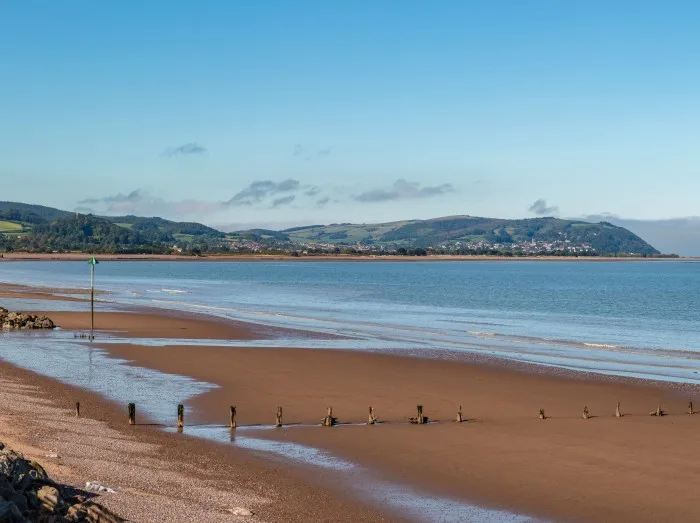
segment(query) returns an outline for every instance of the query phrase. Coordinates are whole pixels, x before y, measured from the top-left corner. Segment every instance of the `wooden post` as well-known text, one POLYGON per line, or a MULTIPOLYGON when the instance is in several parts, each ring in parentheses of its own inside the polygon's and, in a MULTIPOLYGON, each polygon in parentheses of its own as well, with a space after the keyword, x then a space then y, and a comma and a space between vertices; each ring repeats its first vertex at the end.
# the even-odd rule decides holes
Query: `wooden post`
POLYGON ((417 414, 415 418, 411 418, 409 422, 416 424, 426 424, 428 421, 428 417, 423 415, 423 406, 418 404, 417 409, 417 414))
POLYGON ((177 425, 178 431, 182 431, 184 427, 184 406, 180 403, 177 407, 177 425))
POLYGON ((658 406, 656 410, 651 412, 650 413, 651 416, 657 416, 659 417, 665 415, 665 413, 661 408, 661 406, 658 406))
POLYGON ((582 414, 582 418, 585 419, 589 419, 589 412, 587 406, 584 406, 583 412, 582 414))
POLYGON ((327 415, 322 420, 322 426, 329 427, 333 426, 336 422, 336 418, 333 417, 332 409, 333 408, 329 406, 327 409, 327 415))
POLYGON ((279 428, 280 427, 282 427, 282 418, 283 410, 281 406, 278 406, 277 411, 276 418, 276 422, 275 426, 279 428))
POLYGON ((618 401, 617 403, 615 416, 618 418, 621 418, 622 416, 621 410, 620 407, 620 402, 618 401))
POLYGON ((135 403, 129 403, 128 406, 128 423, 131 425, 135 425, 136 417, 136 412, 135 403))
POLYGON ((372 425, 377 423, 378 420, 375 414, 374 410, 372 406, 369 407, 368 421, 368 425, 372 425))
POLYGON ((693 403, 692 398, 690 401, 689 399, 688 410, 688 414, 692 415, 695 414, 694 408, 693 407, 693 403))
POLYGON ((78 401, 76 401, 75 406, 75 417, 80 417, 80 402, 78 401))
POLYGON ((546 419, 545 410, 541 408, 539 411, 539 419, 546 419))
POLYGON ((459 410, 457 414, 456 422, 461 423, 463 422, 462 406, 460 404, 459 409, 459 410))
POLYGON ((236 407, 234 406, 230 406, 230 427, 231 429, 235 429, 237 425, 236 424, 236 407))

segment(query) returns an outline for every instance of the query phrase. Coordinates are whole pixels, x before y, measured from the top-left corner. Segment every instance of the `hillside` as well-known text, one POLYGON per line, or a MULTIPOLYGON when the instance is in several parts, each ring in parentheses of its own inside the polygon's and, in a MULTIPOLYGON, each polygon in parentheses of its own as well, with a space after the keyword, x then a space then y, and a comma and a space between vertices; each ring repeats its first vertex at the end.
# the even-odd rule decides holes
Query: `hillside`
POLYGON ((465 216, 454 216, 423 220, 410 220, 376 224, 337 224, 296 227, 281 231, 254 229, 225 234, 213 228, 194 222, 177 222, 155 217, 122 216, 101 217, 78 214, 42 206, 10 202, 0 202, 0 251, 19 250, 38 252, 68 251, 161 253, 187 251, 194 252, 237 252, 298 251, 310 253, 327 252, 411 252, 416 253, 437 252, 471 254, 502 254, 525 255, 558 253, 581 255, 658 255, 658 251, 638 236, 626 229, 607 222, 593 223, 553 218, 512 220, 465 216))
POLYGON ((534 248, 553 249, 574 245, 587 248, 600 254, 632 254, 649 255, 658 254, 657 250, 642 239, 625 229, 606 222, 592 223, 552 218, 541 218, 513 220, 463 216, 453 216, 426 220, 417 220, 375 224, 334 224, 326 226, 299 227, 282 231, 294 242, 301 243, 354 245, 358 244, 398 248, 405 247, 475 249, 489 248, 530 251, 534 248))
POLYGON ((195 246, 200 249, 209 245, 219 246, 226 234, 197 222, 177 222, 155 217, 151 218, 132 216, 105 217, 87 216, 48 207, 15 202, 0 202, 0 250, 24 250, 36 252, 79 250, 94 252, 168 252, 176 245, 186 249, 195 246))

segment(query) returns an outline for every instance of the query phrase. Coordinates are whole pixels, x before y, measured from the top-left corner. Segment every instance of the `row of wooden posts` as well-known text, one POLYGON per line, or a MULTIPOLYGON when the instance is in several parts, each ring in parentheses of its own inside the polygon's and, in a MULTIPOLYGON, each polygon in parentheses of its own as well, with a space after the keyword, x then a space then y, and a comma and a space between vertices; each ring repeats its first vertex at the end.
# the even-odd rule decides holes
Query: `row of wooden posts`
MULTIPOLYGON (((409 418, 409 422, 413 424, 428 424, 429 418, 423 414, 423 406, 418 404, 415 417, 409 418)), ((338 423, 337 418, 333 416, 333 412, 332 407, 328 407, 326 415, 321 420, 321 425, 325 427, 331 427, 338 423)), ((136 424, 136 407, 135 403, 129 403, 127 407, 128 417, 128 422, 131 426, 136 424)), ((184 405, 178 403, 177 410, 177 426, 180 430, 184 428, 184 405)), ((237 426, 236 417, 236 406, 230 406, 230 428, 234 430, 237 426)), ((369 411, 367 425, 373 425, 379 423, 373 407, 369 406, 369 411)), ((283 410, 281 406, 277 408, 275 427, 283 427, 283 410)), ((659 405, 656 409, 648 414, 652 416, 663 416, 667 414, 659 405)), ((462 412, 462 406, 460 405, 455 421, 459 423, 466 421, 462 412)), ((591 416, 587 406, 583 406, 582 419, 589 419, 591 416)), ((687 413, 691 415, 696 413, 691 399, 688 404, 687 413)), ((620 406, 620 402, 617 403, 615 415, 618 419, 623 416, 620 406)), ((80 418, 80 402, 75 402, 75 416, 80 418)), ((548 419, 544 409, 539 409, 539 419, 548 419)))

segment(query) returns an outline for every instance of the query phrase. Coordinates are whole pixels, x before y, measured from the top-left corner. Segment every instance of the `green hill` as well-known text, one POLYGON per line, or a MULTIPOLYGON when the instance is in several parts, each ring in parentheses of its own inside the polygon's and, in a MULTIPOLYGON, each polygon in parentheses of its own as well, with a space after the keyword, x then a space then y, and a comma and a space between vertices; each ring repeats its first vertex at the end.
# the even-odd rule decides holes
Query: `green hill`
POLYGON ((421 248, 497 246, 501 249, 528 249, 532 246, 552 244, 552 248, 586 245, 600 254, 633 254, 648 255, 659 254, 657 250, 642 239, 625 229, 606 222, 594 223, 553 218, 541 218, 513 220, 466 216, 452 216, 425 220, 416 220, 375 224, 336 224, 289 229, 282 232, 288 235, 291 241, 299 243, 330 243, 344 245, 371 245, 397 248, 404 247, 421 248))
POLYGON ((174 246, 194 252, 214 252, 278 250, 305 250, 316 252, 340 252, 349 248, 379 252, 406 249, 432 250, 437 252, 534 254, 545 253, 632 255, 657 255, 658 251, 638 236, 626 229, 607 222, 592 223, 581 221, 546 218, 513 220, 465 216, 454 216, 423 220, 411 220, 374 224, 353 224, 347 223, 296 227, 281 231, 254 229, 226 234, 196 222, 177 222, 155 217, 122 216, 116 217, 101 217, 79 214, 37 205, 0 201, 0 250, 22 250, 38 252, 66 251, 113 252, 172 252, 174 246))

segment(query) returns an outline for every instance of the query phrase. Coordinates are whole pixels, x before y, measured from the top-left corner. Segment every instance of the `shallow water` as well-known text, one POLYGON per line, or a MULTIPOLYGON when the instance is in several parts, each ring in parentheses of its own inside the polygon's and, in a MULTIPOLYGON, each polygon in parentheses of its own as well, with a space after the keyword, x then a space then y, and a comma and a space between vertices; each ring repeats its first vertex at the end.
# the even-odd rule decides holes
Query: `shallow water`
MULTIPOLYGON (((303 346, 398 351, 437 355, 446 352, 477 353, 544 365, 602 373, 700 384, 700 264, 677 261, 641 263, 619 262, 520 262, 305 263, 261 262, 210 263, 206 262, 104 262, 98 266, 97 282, 99 289, 110 291, 100 308, 128 305, 151 306, 193 311, 274 326, 292 327, 324 333, 341 334, 353 339, 338 341, 279 339, 276 346, 303 346)), ((85 287, 89 282, 88 264, 73 262, 14 262, 0 264, 0 281, 52 287, 85 287)), ((63 302, 44 302, 42 306, 74 310, 86 304, 63 302)))

